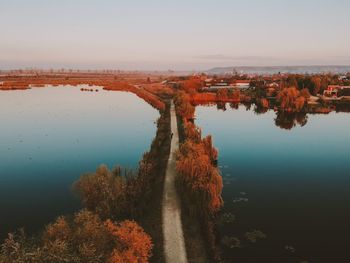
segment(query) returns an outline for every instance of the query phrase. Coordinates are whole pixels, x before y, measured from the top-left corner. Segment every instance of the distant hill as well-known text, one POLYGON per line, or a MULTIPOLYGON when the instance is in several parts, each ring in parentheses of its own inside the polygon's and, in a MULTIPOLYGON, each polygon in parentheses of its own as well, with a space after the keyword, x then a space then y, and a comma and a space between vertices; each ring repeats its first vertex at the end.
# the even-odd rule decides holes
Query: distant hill
POLYGON ((324 73, 329 73, 327 72, 343 74, 350 72, 350 66, 277 66, 265 67, 243 66, 239 67, 218 67, 210 69, 205 73, 212 74, 219 74, 232 73, 234 70, 238 73, 255 74, 265 74, 286 73, 302 74, 309 73, 307 74, 324 73))

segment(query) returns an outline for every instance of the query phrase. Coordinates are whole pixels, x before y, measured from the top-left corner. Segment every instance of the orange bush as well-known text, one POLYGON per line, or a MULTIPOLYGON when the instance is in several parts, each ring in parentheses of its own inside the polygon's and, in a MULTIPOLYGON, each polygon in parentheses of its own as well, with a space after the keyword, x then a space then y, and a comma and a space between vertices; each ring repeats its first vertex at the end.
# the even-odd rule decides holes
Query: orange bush
POLYGON ((151 252, 153 245, 150 237, 135 221, 124 221, 116 223, 109 220, 105 221, 101 220, 99 216, 87 210, 83 210, 75 214, 73 218, 60 217, 53 223, 47 226, 40 241, 33 238, 29 238, 22 232, 19 234, 9 234, 9 236, 1 246, 0 257, 0 262, 86 262, 124 262, 129 263, 138 262, 143 263, 147 262, 151 256, 151 252))
POLYGON ((111 256, 109 260, 110 263, 128 263, 126 262, 134 263, 132 262, 146 263, 151 256, 151 252, 153 245, 150 238, 139 225, 132 221, 127 220, 115 225, 108 219, 105 224, 108 230, 112 235, 116 244, 119 244, 113 251, 111 256))

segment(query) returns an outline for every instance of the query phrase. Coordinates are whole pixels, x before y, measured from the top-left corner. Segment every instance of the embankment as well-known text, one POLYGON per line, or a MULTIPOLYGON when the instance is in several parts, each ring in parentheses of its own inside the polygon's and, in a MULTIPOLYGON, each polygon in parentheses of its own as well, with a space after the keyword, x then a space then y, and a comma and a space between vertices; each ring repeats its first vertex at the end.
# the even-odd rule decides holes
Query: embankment
POLYGON ((184 92, 179 92, 176 97, 175 102, 179 126, 179 133, 181 137, 181 142, 177 158, 176 168, 179 176, 177 182, 178 192, 181 192, 182 206, 182 220, 184 228, 187 254, 189 262, 218 262, 220 258, 218 253, 215 229, 214 220, 223 204, 221 196, 223 184, 222 183, 222 178, 216 165, 217 155, 217 150, 213 147, 211 136, 202 138, 200 129, 193 124, 194 108, 192 105, 188 94, 184 92))

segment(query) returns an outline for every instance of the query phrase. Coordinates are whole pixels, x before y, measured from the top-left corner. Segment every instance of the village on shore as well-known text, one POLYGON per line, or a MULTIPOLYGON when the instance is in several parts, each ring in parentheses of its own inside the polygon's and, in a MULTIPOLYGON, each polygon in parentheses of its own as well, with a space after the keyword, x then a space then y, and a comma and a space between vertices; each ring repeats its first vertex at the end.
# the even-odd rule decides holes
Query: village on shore
MULTIPOLYGON (((292 100, 302 95, 306 99, 300 110, 286 109, 287 112, 293 112, 303 110, 312 113, 328 113, 334 110, 350 106, 350 73, 340 75, 335 73, 303 74, 293 74, 285 73, 258 75, 259 74, 240 74, 235 71, 231 72, 219 75, 195 74, 190 77, 193 83, 187 85, 196 87, 197 94, 193 95, 193 103, 218 102, 236 102, 253 103, 262 108, 274 108, 276 111, 281 109, 276 101, 281 97, 283 89, 286 91, 295 88, 295 92, 288 92, 292 100)), ((179 77, 173 77, 168 80, 163 82, 174 88, 180 88, 179 83, 188 81, 189 78, 179 77)))

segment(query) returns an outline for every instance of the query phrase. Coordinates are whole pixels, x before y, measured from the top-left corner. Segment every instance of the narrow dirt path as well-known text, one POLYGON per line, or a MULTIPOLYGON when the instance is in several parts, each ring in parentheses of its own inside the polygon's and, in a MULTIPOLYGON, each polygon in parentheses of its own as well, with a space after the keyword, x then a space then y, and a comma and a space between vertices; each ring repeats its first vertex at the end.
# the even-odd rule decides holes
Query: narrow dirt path
POLYGON ((164 254, 166 263, 186 263, 187 261, 186 251, 182 226, 181 217, 181 205, 178 194, 175 187, 176 171, 175 163, 176 159, 175 153, 179 146, 179 140, 176 115, 174 105, 172 101, 170 110, 171 118, 171 128, 172 136, 170 152, 166 173, 164 185, 163 202, 162 208, 163 216, 163 223, 164 249, 164 254))

